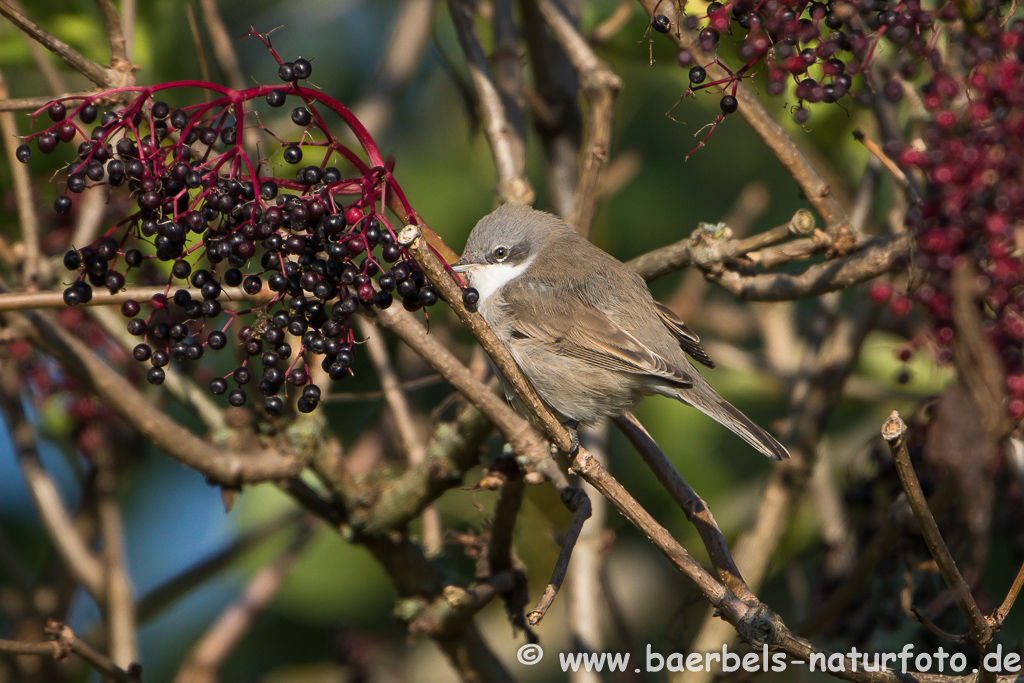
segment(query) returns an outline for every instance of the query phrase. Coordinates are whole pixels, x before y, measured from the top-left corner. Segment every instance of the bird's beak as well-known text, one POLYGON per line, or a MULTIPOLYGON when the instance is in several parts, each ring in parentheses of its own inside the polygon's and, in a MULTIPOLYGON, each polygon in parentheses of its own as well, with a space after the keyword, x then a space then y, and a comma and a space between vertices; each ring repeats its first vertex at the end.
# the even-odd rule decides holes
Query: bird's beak
POLYGON ((452 270, 457 273, 463 273, 474 267, 474 266, 478 264, 464 262, 460 260, 455 263, 451 265, 452 270))

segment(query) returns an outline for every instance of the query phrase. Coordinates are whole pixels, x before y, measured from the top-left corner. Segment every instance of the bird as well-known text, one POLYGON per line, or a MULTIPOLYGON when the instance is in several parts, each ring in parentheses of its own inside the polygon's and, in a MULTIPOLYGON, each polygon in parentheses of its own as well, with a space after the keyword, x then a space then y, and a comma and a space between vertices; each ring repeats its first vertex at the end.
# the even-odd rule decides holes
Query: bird
MULTIPOLYGON (((578 234, 557 216, 522 205, 505 204, 481 219, 470 233, 462 255, 452 266, 479 293, 476 308, 495 333, 543 402, 569 427, 588 424, 632 410, 645 395, 660 394, 695 407, 738 435, 760 452, 778 461, 790 457, 781 443, 720 396, 691 364, 689 358, 712 369, 715 364, 701 346, 699 337, 667 307, 655 300, 640 275, 578 234)), ((496 371, 509 401, 522 414, 529 414, 506 380, 496 371)))

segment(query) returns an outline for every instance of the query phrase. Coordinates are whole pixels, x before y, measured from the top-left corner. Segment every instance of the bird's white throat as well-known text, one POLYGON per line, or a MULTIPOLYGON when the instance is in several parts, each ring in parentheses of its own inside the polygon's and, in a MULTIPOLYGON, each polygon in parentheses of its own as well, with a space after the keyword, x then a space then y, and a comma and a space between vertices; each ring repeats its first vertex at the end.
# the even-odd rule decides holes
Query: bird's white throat
POLYGON ((471 286, 477 290, 480 298, 477 306, 483 306, 488 299, 505 285, 523 273, 533 263, 534 257, 522 263, 516 265, 504 263, 479 265, 467 270, 466 274, 471 286))

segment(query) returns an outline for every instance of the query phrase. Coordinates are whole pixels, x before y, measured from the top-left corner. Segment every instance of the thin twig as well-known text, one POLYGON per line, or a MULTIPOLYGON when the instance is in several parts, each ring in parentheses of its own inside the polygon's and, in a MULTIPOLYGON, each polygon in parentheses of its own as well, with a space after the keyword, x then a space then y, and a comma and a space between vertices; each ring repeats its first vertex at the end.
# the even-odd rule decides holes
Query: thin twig
MULTIPOLYGON (((567 482, 562 486, 558 487, 561 500, 573 514, 573 519, 563 537, 558 557, 550 578, 537 604, 526 617, 531 627, 539 624, 553 603, 564 580, 574 548, 586 521, 590 518, 592 510, 589 498, 582 489, 568 486, 567 482)), ((550 466, 551 461, 545 461, 545 467, 539 471, 557 469, 550 466)))
POLYGON ((614 115, 614 101, 623 83, 606 63, 597 56, 562 8, 550 0, 536 0, 539 10, 568 59, 576 70, 583 93, 589 105, 589 118, 586 128, 586 138, 583 144, 584 154, 571 211, 567 217, 567 223, 583 236, 588 233, 600 194, 599 189, 600 173, 610 149, 614 115))
POLYGON ((391 34, 380 66, 366 95, 351 108, 353 112, 371 134, 379 141, 394 114, 395 102, 399 95, 406 87, 422 63, 421 56, 428 43, 433 23, 435 0, 403 0, 402 4, 394 13, 391 34))
POLYGON ((103 16, 111 52, 111 65, 123 70, 129 66, 128 61, 126 40, 116 8, 111 0, 96 0, 103 16))
POLYGON ((996 625, 1001 625, 1012 608, 1024 583, 1024 564, 1022 564, 1002 604, 995 611, 991 617, 996 625))
POLYGON ((184 9, 199 63, 201 76, 203 81, 209 82, 211 78, 210 70, 205 48, 195 14, 194 6, 190 3, 186 3, 184 9))
POLYGON ((200 5, 205 27, 209 35, 215 58, 228 86, 233 89, 240 90, 245 89, 245 82, 236 51, 234 47, 237 41, 231 37, 227 30, 218 8, 215 0, 200 0, 200 5))
POLYGON ((34 431, 23 410, 19 379, 14 372, 14 366, 8 362, 0 375, 0 399, 7 422, 7 429, 11 435, 16 457, 30 495, 47 535, 70 574, 101 605, 107 590, 104 581, 104 568, 99 559, 92 551, 76 527, 62 500, 56 485, 45 469, 39 457, 34 431))
POLYGON ((489 142, 498 176, 497 190, 502 203, 532 204, 534 197, 534 192, 517 160, 522 155, 518 155, 509 133, 513 130, 508 121, 504 106, 476 31, 473 14, 474 5, 466 0, 446 0, 459 41, 465 55, 479 106, 485 134, 489 142))
MULTIPOLYGON (((382 338, 364 318, 360 317, 357 322, 361 335, 365 340, 364 346, 377 373, 391 416, 394 421, 400 445, 409 466, 417 466, 425 460, 426 450, 416 428, 408 401, 400 387, 400 383, 392 365, 382 338)), ((441 554, 443 541, 440 515, 437 508, 432 505, 423 509, 422 518, 423 545, 429 558, 441 554)))
POLYGON ((303 513, 296 511, 289 511, 255 528, 240 535, 222 549, 140 596, 136 603, 136 619, 141 623, 149 621, 188 592, 201 585, 233 563, 242 555, 273 537, 279 532, 294 525, 299 522, 303 513))
POLYGON ((969 586, 960 573, 931 513, 910 459, 904 439, 906 426, 895 409, 882 427, 882 435, 888 444, 904 491, 929 550, 967 623, 974 643, 983 648, 987 647, 993 636, 992 627, 981 612, 974 599, 969 586))
MULTIPOLYGON (((45 291, 33 292, 12 292, 0 290, 0 312, 26 310, 35 310, 66 307, 62 292, 45 291)), ((118 305, 129 300, 134 300, 144 304, 157 294, 164 295, 167 291, 167 287, 129 287, 114 293, 94 287, 92 299, 88 302, 80 305, 91 306, 101 306, 118 305)), ((267 303, 274 294, 267 289, 255 295, 248 295, 239 287, 225 287, 222 292, 226 302, 240 302, 267 303)), ((194 297, 202 297, 199 289, 181 288, 189 292, 194 297)))
POLYGON ((227 658, 253 624, 256 617, 268 607, 277 594, 286 576, 313 536, 313 529, 308 525, 302 528, 286 550, 271 563, 260 569, 249 582, 239 600, 228 607, 203 635, 193 649, 176 676, 177 683, 197 683, 218 680, 218 673, 227 658))
POLYGON ((105 607, 107 634, 111 661, 125 668, 138 659, 135 611, 130 581, 126 564, 123 521, 120 504, 117 499, 117 480, 115 455, 107 443, 97 448, 94 455, 97 471, 94 481, 97 497, 97 516, 103 543, 102 556, 105 570, 106 602, 105 607))
POLYGON ((25 33, 51 51, 77 71, 101 88, 112 89, 131 85, 134 81, 130 70, 117 68, 107 69, 93 62, 37 25, 4 1, 0 0, 0 13, 25 33))
POLYGON ((611 420, 621 430, 651 469, 657 479, 667 490, 696 529, 722 582, 742 601, 757 600, 744 580, 731 555, 727 544, 708 506, 681 476, 637 418, 629 411, 611 420))
POLYGON ((78 655, 104 676, 120 683, 138 683, 141 679, 141 668, 133 667, 126 671, 115 664, 107 657, 76 637, 69 627, 59 622, 52 621, 46 626, 46 631, 54 640, 43 643, 30 643, 0 639, 0 652, 10 654, 49 656, 58 661, 65 661, 71 653, 78 655))
MULTIPOLYGON (((17 126, 13 115, 9 112, 0 112, 0 136, 2 136, 8 164, 11 172, 15 199, 24 250, 24 258, 22 270, 22 280, 28 287, 35 288, 46 275, 41 254, 38 215, 34 205, 31 189, 32 185, 27 166, 18 161, 15 153, 19 142, 17 126)), ((2 72, 0 72, 0 100, 6 99, 9 93, 2 72)))

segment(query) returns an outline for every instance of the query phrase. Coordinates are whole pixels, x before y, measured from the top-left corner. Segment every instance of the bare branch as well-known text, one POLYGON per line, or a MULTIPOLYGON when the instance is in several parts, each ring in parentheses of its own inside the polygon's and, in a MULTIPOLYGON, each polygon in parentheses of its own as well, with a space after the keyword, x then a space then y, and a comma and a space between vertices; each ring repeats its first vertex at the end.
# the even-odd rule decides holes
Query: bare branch
POLYGON ((863 248, 846 256, 813 266, 798 274, 776 273, 744 276, 734 271, 727 271, 718 278, 712 278, 725 289, 739 298, 750 301, 777 301, 809 298, 829 292, 845 289, 887 273, 905 268, 909 262, 910 234, 869 239, 863 248))
MULTIPOLYGON (((45 291, 33 292, 11 292, 0 289, 0 312, 26 310, 34 310, 66 307, 62 292, 45 291)), ((92 299, 87 303, 79 304, 86 306, 101 306, 118 305, 129 300, 135 300, 144 303, 157 294, 166 294, 168 287, 129 287, 112 294, 104 289, 94 289, 92 299)), ((256 295, 248 295, 239 287, 223 287, 225 301, 265 303, 272 299, 273 293, 265 290, 256 295)), ((200 290, 184 288, 194 297, 201 297, 200 290)))
POLYGON ((721 580, 730 591, 743 601, 757 600, 743 579, 732 557, 727 544, 708 506, 681 476, 642 425, 632 413, 625 413, 612 420, 632 444, 654 473, 656 478, 667 490, 696 529, 721 580))
POLYGON ((245 82, 234 45, 237 43, 237 39, 233 39, 228 33, 217 6, 216 0, 200 0, 200 7, 205 27, 209 34, 215 58, 228 86, 233 89, 240 90, 245 88, 245 82))
POLYGON ((129 68, 105 68, 93 62, 37 25, 5 2, 0 0, 0 13, 20 29, 55 54, 73 68, 101 88, 110 89, 131 85, 134 79, 129 68))
MULTIPOLYGON (((22 280, 30 287, 36 287, 46 274, 40 248, 39 222, 32 195, 31 180, 26 165, 19 162, 16 157, 16 149, 19 141, 17 126, 13 115, 9 112, 1 112, 0 117, 0 130, 12 178, 16 203, 24 248, 24 261, 22 271, 22 280)), ((0 100, 5 100, 9 93, 2 73, 0 73, 0 100)))
POLYGON ((603 60, 599 59, 561 7, 550 0, 537 0, 538 8, 565 54, 576 70, 583 93, 589 105, 589 114, 582 167, 576 187, 572 210, 566 220, 581 236, 588 233, 600 194, 599 189, 600 172, 610 151, 614 112, 614 101, 622 85, 621 80, 603 60))
POLYGON ((181 683, 197 683, 217 681, 219 669, 252 625, 256 617, 268 607, 278 592, 287 574, 312 537, 312 528, 308 525, 301 528, 295 538, 285 551, 272 562, 260 569, 247 585, 238 601, 230 606, 202 636, 179 671, 175 680, 181 683))
POLYGON ((111 369, 80 341, 59 326, 37 313, 25 312, 17 315, 26 318, 33 340, 61 362, 67 370, 95 392, 123 419, 137 430, 157 447, 216 482, 234 486, 244 483, 283 478, 297 473, 304 467, 301 458, 273 451, 246 453, 227 451, 219 449, 195 436, 153 405, 126 379, 111 369))
POLYGON ((481 112, 485 134, 489 142, 498 176, 498 194, 502 203, 532 204, 534 193, 518 161, 521 155, 517 154, 513 141, 514 129, 509 123, 501 96, 496 86, 474 24, 473 4, 467 0, 448 0, 448 7, 461 45, 465 55, 481 112))
POLYGON ((351 110, 373 136, 379 139, 387 127, 393 115, 395 100, 411 79, 421 64, 421 56, 428 42, 433 21, 435 0, 404 0, 394 15, 391 34, 383 59, 370 90, 351 110))
POLYGON ((18 380, 12 364, 8 363, 0 375, 0 400, 8 422, 7 426, 11 435, 16 457, 30 495, 48 536, 69 573, 98 602, 102 604, 106 590, 103 565, 88 546, 65 507, 55 483, 46 471, 39 457, 34 431, 24 413, 18 380))
MULTIPOLYGON (((399 380, 391 364, 386 347, 380 335, 375 332, 365 318, 359 318, 358 323, 362 335, 366 340, 364 345, 369 355, 378 377, 393 420, 397 429, 398 439, 407 462, 411 466, 416 466, 424 461, 426 454, 422 439, 419 438, 408 401, 399 386, 399 380)), ((431 505, 423 509, 422 514, 424 546, 427 556, 437 556, 442 550, 442 534, 440 514, 437 508, 431 505)))
POLYGON ((578 488, 565 486, 560 488, 559 492, 563 503, 573 514, 573 519, 561 542, 561 546, 557 560, 551 576, 537 604, 527 616, 528 622, 534 626, 538 625, 552 604, 565 578, 571 556, 584 524, 591 516, 591 504, 585 492, 578 488))
POLYGON ((96 0, 104 19, 111 52, 111 64, 122 70, 129 68, 127 53, 126 40, 116 8, 111 0, 96 0))
POLYGON ((58 661, 65 661, 71 653, 78 655, 106 677, 119 683, 138 683, 141 679, 141 668, 132 666, 127 671, 117 666, 107 657, 76 637, 69 627, 59 622, 52 621, 47 625, 46 630, 53 640, 45 643, 30 643, 0 639, 0 652, 10 654, 49 656, 58 661))
POLYGON ((931 513, 910 459, 904 439, 906 426, 895 409, 882 427, 882 435, 888 444, 904 491, 929 550, 967 623, 974 643, 984 649, 992 641, 993 633, 991 625, 982 614, 972 595, 970 587, 960 573, 931 513))

